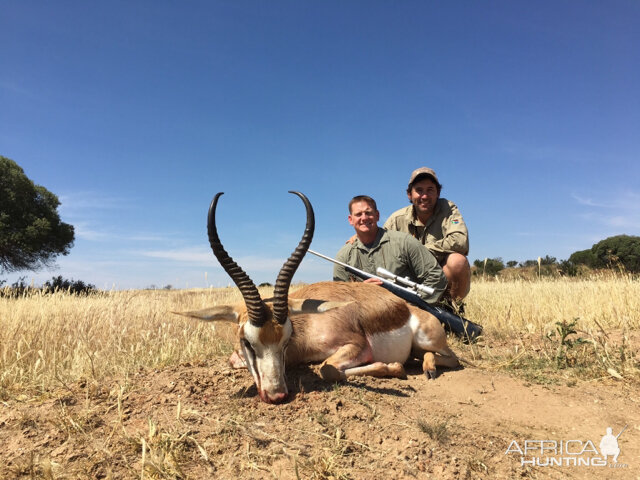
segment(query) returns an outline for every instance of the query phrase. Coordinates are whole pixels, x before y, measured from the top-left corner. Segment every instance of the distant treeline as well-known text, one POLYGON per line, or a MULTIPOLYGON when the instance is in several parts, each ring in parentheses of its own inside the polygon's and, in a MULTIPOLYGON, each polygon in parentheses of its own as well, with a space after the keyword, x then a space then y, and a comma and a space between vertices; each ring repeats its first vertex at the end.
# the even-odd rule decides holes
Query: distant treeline
POLYGON ((603 269, 613 269, 624 272, 633 273, 640 273, 640 236, 619 235, 607 238, 595 244, 590 249, 574 252, 567 260, 559 260, 547 255, 534 260, 528 260, 520 262, 513 260, 505 262, 499 257, 473 261, 473 271, 474 275, 495 276, 506 268, 534 268, 539 275, 552 275, 575 276, 590 270, 603 269))
POLYGON ((94 285, 84 282, 80 280, 66 279, 61 276, 57 276, 47 281, 40 287, 29 285, 25 282, 25 277, 21 277, 15 282, 9 286, 5 280, 0 280, 0 296, 5 297, 15 297, 40 293, 46 294, 61 291, 76 295, 87 295, 99 292, 94 285))
MULTIPOLYGON (((512 260, 505 262, 499 257, 494 258, 476 259, 473 263, 472 274, 482 276, 495 276, 506 269, 521 269, 533 272, 540 276, 576 276, 600 269, 611 269, 628 273, 640 273, 640 236, 618 235, 603 240, 595 244, 589 249, 575 252, 566 260, 558 260, 554 257, 548 255, 531 260, 521 261, 512 260)), ((0 297, 15 297, 38 293, 46 294, 61 291, 76 295, 88 295, 100 292, 94 285, 80 280, 66 279, 61 276, 57 276, 47 281, 40 287, 28 285, 25 281, 26 277, 22 277, 10 285, 6 285, 6 281, 0 279, 0 297)), ((167 285, 163 288, 170 291, 173 286, 167 285)), ((270 286, 266 283, 259 286, 270 286)), ((151 289, 157 288, 152 285, 151 289)))

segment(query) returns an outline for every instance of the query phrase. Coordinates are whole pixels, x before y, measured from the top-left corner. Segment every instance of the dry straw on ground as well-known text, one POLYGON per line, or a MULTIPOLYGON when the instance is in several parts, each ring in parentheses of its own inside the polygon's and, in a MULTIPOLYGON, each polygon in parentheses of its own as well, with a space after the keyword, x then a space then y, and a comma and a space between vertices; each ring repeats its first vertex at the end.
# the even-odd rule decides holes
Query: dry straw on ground
MULTIPOLYGON (((432 382, 420 375, 419 364, 408 367, 408 379, 356 379, 344 384, 330 385, 320 379, 314 366, 288 369, 287 376, 293 400, 280 406, 262 404, 248 372, 231 370, 225 363, 233 344, 233 325, 200 323, 169 313, 242 300, 235 289, 175 291, 113 291, 90 296, 73 296, 63 292, 0 300, 0 478, 222 478, 288 479, 465 478, 566 478, 566 469, 541 470, 522 467, 516 457, 504 454, 510 440, 532 438, 598 438, 604 427, 630 425, 623 442, 624 461, 635 458, 640 419, 635 413, 639 382, 640 282, 627 275, 604 275, 589 278, 498 281, 475 279, 466 307, 466 316, 484 325, 486 334, 472 346, 450 338, 453 349, 476 366, 445 373, 432 382)), ((631 467, 617 472, 619 478, 631 478, 631 467)))
MULTIPOLYGON (((56 386, 84 378, 99 380, 106 377, 126 377, 140 368, 155 368, 200 360, 231 351, 233 336, 230 325, 201 323, 181 318, 169 312, 198 309, 217 304, 242 301, 235 288, 180 291, 153 290, 147 291, 115 291, 89 296, 75 296, 60 292, 50 295, 39 294, 17 298, 0 298, 0 399, 15 395, 36 395, 56 386)), ((474 358, 482 358, 488 361, 487 368, 498 367, 526 351, 530 357, 557 361, 557 350, 567 350, 583 368, 604 376, 609 368, 624 377, 635 378, 638 374, 633 360, 636 353, 628 340, 640 331, 640 282, 629 275, 600 275, 584 279, 546 279, 502 281, 474 280, 472 291, 467 300, 466 316, 482 324, 485 329, 484 340, 475 346, 456 345, 474 358), (563 338, 571 325, 576 332, 563 338), (570 342, 576 338, 582 339, 578 347, 570 342)))

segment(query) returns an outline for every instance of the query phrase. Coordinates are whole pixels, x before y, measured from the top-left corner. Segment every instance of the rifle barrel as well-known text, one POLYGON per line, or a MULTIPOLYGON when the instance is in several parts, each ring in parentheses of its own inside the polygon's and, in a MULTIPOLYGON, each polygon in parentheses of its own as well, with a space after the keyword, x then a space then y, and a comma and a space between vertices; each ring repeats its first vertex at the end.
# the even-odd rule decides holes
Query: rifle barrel
POLYGON ((621 434, 625 431, 628 426, 629 425, 625 425, 623 429, 621 431, 616 437, 616 439, 620 437, 621 434))

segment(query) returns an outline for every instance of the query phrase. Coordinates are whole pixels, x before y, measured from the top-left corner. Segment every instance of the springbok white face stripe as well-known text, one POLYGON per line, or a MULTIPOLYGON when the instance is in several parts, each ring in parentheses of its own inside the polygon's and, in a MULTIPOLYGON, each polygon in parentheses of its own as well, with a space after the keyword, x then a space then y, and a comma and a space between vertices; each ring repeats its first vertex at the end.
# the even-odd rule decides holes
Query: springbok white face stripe
MULTIPOLYGON (((248 322, 243 325, 244 341, 250 345, 251 351, 245 353, 248 366, 260 391, 261 396, 273 394, 286 394, 287 390, 285 378, 285 350, 292 333, 292 325, 288 318, 282 326, 281 334, 277 342, 264 344, 261 339, 261 331, 263 327, 258 327, 248 322)), ((248 347, 242 346, 245 351, 248 347)))

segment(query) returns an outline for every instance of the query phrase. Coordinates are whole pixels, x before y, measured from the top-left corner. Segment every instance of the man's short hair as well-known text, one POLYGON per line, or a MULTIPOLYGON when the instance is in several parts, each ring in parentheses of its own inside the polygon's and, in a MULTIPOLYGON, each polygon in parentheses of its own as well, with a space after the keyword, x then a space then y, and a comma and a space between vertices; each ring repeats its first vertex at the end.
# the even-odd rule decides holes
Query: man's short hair
POLYGON ((377 206, 375 201, 372 197, 365 195, 359 195, 352 198, 348 206, 350 215, 352 212, 352 205, 355 203, 361 202, 365 202, 370 206, 372 207, 374 211, 378 211, 377 206))

